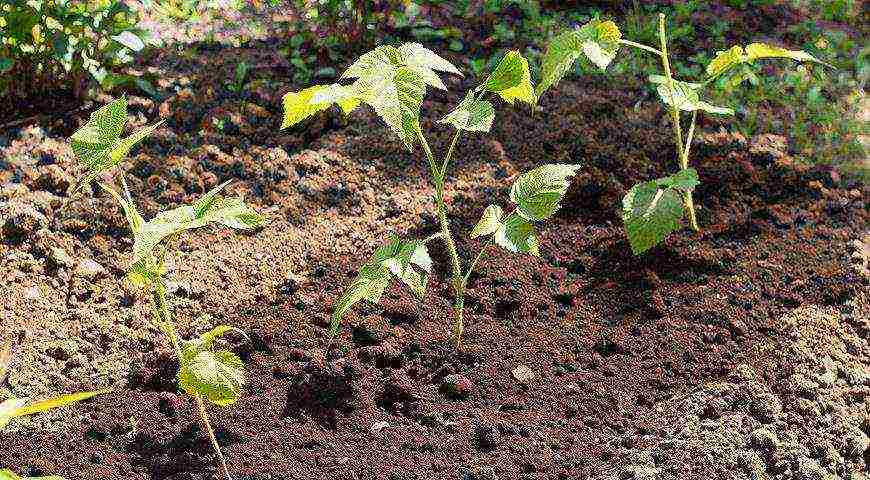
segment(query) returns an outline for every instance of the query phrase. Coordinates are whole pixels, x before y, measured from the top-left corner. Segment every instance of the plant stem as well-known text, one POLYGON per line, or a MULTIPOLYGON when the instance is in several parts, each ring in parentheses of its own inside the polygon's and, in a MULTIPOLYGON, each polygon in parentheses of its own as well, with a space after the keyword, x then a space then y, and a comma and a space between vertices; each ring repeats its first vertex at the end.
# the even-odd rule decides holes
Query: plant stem
POLYGON ((430 165, 436 189, 434 197, 441 231, 441 235, 446 245, 451 260, 452 274, 452 281, 455 297, 454 310, 455 314, 454 327, 454 335, 457 348, 461 348, 461 337, 464 330, 463 312, 464 308, 464 290, 459 255, 451 233, 447 213, 446 205, 443 198, 444 182, 441 172, 445 170, 462 130, 457 130, 451 143, 451 147, 441 169, 436 168, 437 163, 422 130, 418 127, 416 131, 430 165))
POLYGON ((205 427, 213 448, 217 455, 224 474, 227 480, 232 480, 225 458, 222 453, 211 425, 208 416, 205 404, 202 396, 198 394, 194 396, 196 401, 201 419, 205 427))
POLYGON ((170 316, 168 305, 166 298, 166 288, 161 278, 154 282, 152 289, 152 299, 159 325, 169 339, 175 354, 180 362, 182 358, 182 351, 179 337, 170 316))
MULTIPOLYGON (((682 169, 688 168, 688 158, 687 153, 684 148, 681 123, 680 122, 680 112, 675 97, 676 86, 671 71, 667 48, 667 41, 665 29, 665 14, 659 13, 659 34, 661 45, 661 57, 664 70, 667 78, 670 91, 670 109, 679 164, 682 169)), ((689 216, 689 223, 692 229, 696 231, 700 230, 698 225, 693 201, 691 192, 683 192, 683 200, 689 216)))
POLYGON ((662 56, 662 52, 656 48, 624 39, 619 39, 619 43, 626 45, 635 47, 652 53, 658 56, 662 56))
MULTIPOLYGON (((160 326, 169 339, 173 349, 179 361, 182 361, 183 355, 178 334, 171 319, 168 304, 166 297, 166 288, 161 277, 154 282, 152 289, 152 299, 154 310, 160 326)), ((201 395, 194 395, 198 408, 200 417, 204 425, 214 450, 216 452, 224 474, 227 480, 232 480, 228 470, 225 458, 221 451, 208 417, 204 402, 201 395)))

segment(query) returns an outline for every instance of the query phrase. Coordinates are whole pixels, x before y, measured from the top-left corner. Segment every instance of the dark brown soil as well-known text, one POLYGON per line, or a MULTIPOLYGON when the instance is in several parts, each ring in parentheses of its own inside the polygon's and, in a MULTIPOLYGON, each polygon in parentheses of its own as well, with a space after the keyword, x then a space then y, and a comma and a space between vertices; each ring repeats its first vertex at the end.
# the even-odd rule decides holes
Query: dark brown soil
MULTIPOLYGON (((170 266, 176 320, 186 338, 222 322, 249 332, 253 342, 233 346, 248 364, 249 383, 239 404, 211 411, 231 471, 237 479, 575 479, 816 479, 866 479, 870 470, 870 316, 867 301, 868 187, 841 179, 835 170, 796 165, 785 152, 785 139, 774 134, 746 140, 705 122, 691 161, 702 179, 696 196, 702 233, 679 232, 645 256, 632 257, 617 214, 622 196, 634 183, 674 172, 674 155, 665 111, 635 83, 614 88, 602 78, 563 83, 534 116, 502 106, 492 135, 464 137, 448 181, 447 202, 465 260, 479 247, 466 235, 488 203, 506 203, 513 176, 546 162, 581 163, 560 214, 541 229, 541 259, 496 252, 473 277, 468 294, 465 346, 457 352, 450 341, 450 291, 445 251, 432 249, 437 268, 423 306, 396 286, 379 305, 362 305, 349 314, 330 350, 327 329, 332 305, 365 259, 391 232, 418 238, 437 231, 424 160, 404 150, 370 112, 359 110, 346 122, 333 112, 292 131, 279 132, 279 96, 290 87, 266 82, 242 99, 199 76, 206 65, 216 78, 231 78, 233 63, 211 55, 176 62, 165 87, 179 92, 162 103, 131 97, 131 125, 167 116, 168 122, 128 161, 129 183, 146 217, 190 199, 227 178, 273 221, 259 233, 241 236, 221 229, 185 236, 170 266)), ((110 386, 115 392, 68 410, 13 423, 0 437, 0 465, 28 475, 61 474, 68 479, 218 479, 214 457, 189 400, 175 391, 175 362, 166 341, 150 323, 147 297, 122 285, 131 245, 124 221, 110 197, 98 195, 58 211, 75 164, 63 138, 86 118, 81 115, 44 129, 28 126, 0 148, 0 273, 0 334, 25 332, 9 377, 10 391, 19 396, 110 386), (103 271, 83 269, 82 259, 94 259, 103 271), (58 259, 52 248, 62 248, 72 259, 58 259)), ((423 108, 434 149, 444 152, 450 132, 433 124, 472 82, 451 82, 451 93, 431 92, 423 108)), ((265 70, 275 68, 270 52, 242 51, 265 70)))

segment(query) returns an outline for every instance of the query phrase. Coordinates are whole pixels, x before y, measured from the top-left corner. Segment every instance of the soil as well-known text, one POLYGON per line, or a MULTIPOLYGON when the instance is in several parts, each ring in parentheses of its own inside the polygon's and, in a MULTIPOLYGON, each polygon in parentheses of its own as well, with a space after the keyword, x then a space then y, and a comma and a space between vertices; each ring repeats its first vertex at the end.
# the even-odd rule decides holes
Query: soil
MULTIPOLYGON (((128 129, 165 117, 168 121, 127 161, 128 183, 145 216, 188 201, 226 179, 272 222, 252 235, 208 229, 184 236, 169 266, 174 314, 185 338, 224 323, 248 331, 252 342, 230 344, 247 364, 248 386, 235 407, 209 409, 235 479, 688 479, 870 479, 870 285, 867 186, 841 177, 834 168, 800 166, 786 153, 786 137, 768 134, 746 140, 705 121, 691 158, 702 182, 695 196, 703 232, 681 231, 644 256, 632 256, 618 216, 622 196, 636 182, 674 173, 674 154, 666 111, 635 81, 614 89, 603 76, 563 83, 535 115, 502 104, 492 135, 464 137, 448 178, 447 203, 465 261, 480 247, 466 235, 488 203, 506 204, 513 177, 543 163, 581 163, 559 215, 541 228, 541 259, 493 251, 469 284, 464 347, 457 352, 451 341, 449 272, 446 251, 431 248, 437 268, 422 306, 396 285, 379 305, 364 304, 351 311, 331 346, 327 327, 333 304, 365 258, 392 232, 414 239, 437 231, 425 161, 396 142, 372 113, 360 108, 346 121, 332 111, 295 130, 278 131, 280 95, 294 86, 268 78, 240 96, 227 91, 216 79, 229 78, 239 57, 278 77, 281 70, 276 52, 256 45, 182 57, 167 49, 148 61, 171 69, 160 88, 176 93, 159 102, 131 95, 128 129)), ((115 391, 71 408, 14 422, 0 436, 0 465, 26 475, 60 474, 69 479, 220 479, 211 447, 195 419, 195 406, 175 389, 176 364, 167 342, 150 320, 148 297, 123 283, 131 246, 125 221, 111 197, 96 192, 60 209, 76 166, 65 138, 87 118, 84 113, 3 133, 0 145, 0 334, 18 339, 6 393, 32 397, 106 386, 115 391)), ((435 123, 474 81, 450 78, 450 93, 429 92, 423 126, 436 150, 445 152, 451 133, 435 123)))

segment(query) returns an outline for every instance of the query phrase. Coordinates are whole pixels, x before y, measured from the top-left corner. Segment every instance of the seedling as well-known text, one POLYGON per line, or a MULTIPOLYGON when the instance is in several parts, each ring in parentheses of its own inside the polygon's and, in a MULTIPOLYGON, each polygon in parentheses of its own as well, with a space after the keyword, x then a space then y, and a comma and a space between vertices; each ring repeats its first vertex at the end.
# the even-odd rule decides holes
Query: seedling
POLYGON ((721 115, 734 115, 733 109, 713 105, 702 100, 703 92, 711 83, 724 78, 735 86, 756 75, 752 67, 759 59, 780 58, 813 62, 830 66, 803 51, 789 50, 760 43, 753 43, 744 48, 737 45, 726 51, 720 51, 707 66, 705 79, 697 83, 674 80, 668 55, 664 14, 659 14, 659 27, 660 49, 623 39, 616 23, 596 19, 578 28, 560 34, 551 41, 543 58, 542 80, 535 92, 539 95, 562 79, 575 60, 584 55, 603 71, 615 57, 620 45, 625 45, 658 55, 661 59, 664 75, 651 75, 648 80, 654 84, 661 100, 669 108, 679 171, 673 175, 638 184, 632 187, 623 200, 622 218, 633 254, 639 255, 661 242, 670 234, 680 229, 682 217, 687 216, 689 227, 700 232, 692 192, 700 184, 696 170, 689 167, 689 155, 699 112, 721 115), (681 118, 682 112, 691 112, 691 120, 684 140, 681 118))
POLYGON ((282 128, 290 127, 336 103, 346 116, 362 104, 369 105, 411 152, 419 144, 423 150, 435 188, 434 201, 441 231, 427 238, 406 240, 392 235, 359 270, 359 274, 335 305, 330 331, 335 334, 343 317, 355 303, 364 299, 377 303, 385 290, 395 279, 402 281, 422 302, 432 266, 427 247, 428 242, 438 239, 445 243, 450 258, 454 295, 454 339, 459 349, 464 329, 464 295, 471 273, 493 244, 512 252, 540 255, 535 223, 548 219, 555 213, 568 186, 568 180, 580 166, 557 164, 544 165, 518 177, 511 190, 510 197, 513 207, 507 215, 497 204, 487 207, 470 237, 489 237, 467 268, 463 270, 448 218, 444 194, 446 174, 462 132, 489 132, 495 119, 494 106, 487 98, 494 94, 510 105, 518 101, 534 106, 537 100, 527 61, 516 51, 508 52, 481 85, 467 92, 463 100, 439 122, 451 126, 456 130, 443 160, 436 159, 420 126, 420 112, 427 86, 447 90, 437 71, 462 75, 453 64, 418 43, 406 43, 398 47, 381 46, 363 55, 345 71, 341 78, 350 84, 315 85, 301 91, 286 94, 283 99, 284 113, 282 128))
MULTIPOLYGON (((116 188, 100 181, 99 186, 114 197, 120 205, 130 226, 134 241, 131 265, 127 275, 128 281, 150 293, 154 320, 167 336, 179 361, 178 383, 180 388, 194 398, 203 424, 227 479, 232 479, 208 418, 205 400, 219 406, 229 406, 237 400, 245 383, 244 366, 240 358, 230 351, 215 348, 215 340, 232 331, 246 335, 237 328, 221 325, 191 341, 183 341, 176 331, 167 299, 165 258, 171 251, 179 235, 185 231, 216 224, 242 230, 258 228, 265 223, 265 218, 247 206, 241 197, 233 198, 223 197, 219 194, 230 182, 225 182, 209 191, 194 203, 160 213, 147 222, 136 209, 122 172, 120 178, 123 188, 123 196, 116 188)), ((93 149, 92 145, 110 144, 101 139, 117 139, 126 119, 126 101, 119 99, 94 112, 86 125, 72 136, 71 141, 74 152, 89 171, 86 178, 94 178, 119 163, 129 151, 105 148, 93 149), (99 152, 87 157, 81 153, 92 151, 99 152)))

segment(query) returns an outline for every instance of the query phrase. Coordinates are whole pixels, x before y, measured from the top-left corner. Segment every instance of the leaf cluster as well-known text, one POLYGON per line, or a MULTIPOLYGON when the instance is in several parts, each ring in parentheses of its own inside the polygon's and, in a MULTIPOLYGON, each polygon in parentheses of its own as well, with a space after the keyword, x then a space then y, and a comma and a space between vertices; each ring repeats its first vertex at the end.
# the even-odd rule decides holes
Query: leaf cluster
POLYGON ((56 0, 5 0, 0 7, 0 92, 5 90, 17 95, 25 95, 37 88, 51 89, 60 83, 87 73, 102 86, 113 80, 113 68, 132 62, 135 54, 153 41, 147 32, 138 28, 139 15, 124 2, 119 0, 75 2, 56 0))

